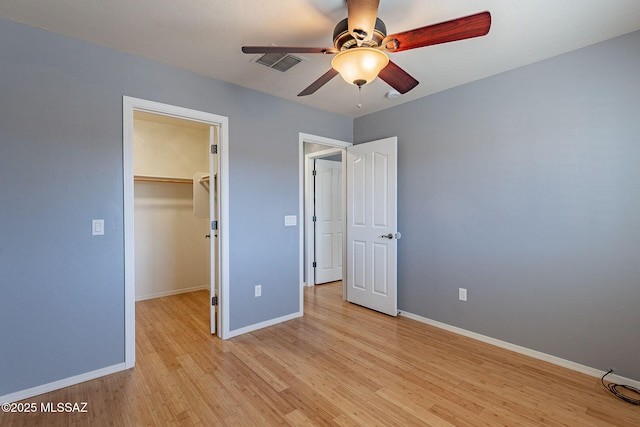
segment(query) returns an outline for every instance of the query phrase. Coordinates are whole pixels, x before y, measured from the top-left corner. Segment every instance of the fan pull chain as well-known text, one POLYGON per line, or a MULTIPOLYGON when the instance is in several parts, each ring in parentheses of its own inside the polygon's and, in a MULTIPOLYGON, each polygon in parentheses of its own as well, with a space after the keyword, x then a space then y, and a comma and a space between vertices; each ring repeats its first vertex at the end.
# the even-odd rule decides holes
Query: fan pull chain
POLYGON ((361 97, 361 95, 362 85, 358 85, 358 99, 357 108, 362 108, 361 97))

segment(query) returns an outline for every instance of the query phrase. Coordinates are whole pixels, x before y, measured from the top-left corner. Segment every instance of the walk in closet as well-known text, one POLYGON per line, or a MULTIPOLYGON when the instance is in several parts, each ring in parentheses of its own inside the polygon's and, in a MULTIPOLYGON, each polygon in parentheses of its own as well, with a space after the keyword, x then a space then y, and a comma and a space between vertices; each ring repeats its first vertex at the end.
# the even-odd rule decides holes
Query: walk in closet
POLYGON ((209 152, 210 126, 207 124, 136 111, 134 115, 134 210, 135 244, 135 300, 147 299, 210 288, 210 267, 211 251, 208 236, 211 232, 208 204, 209 188, 215 188, 209 176, 209 152), (194 195, 198 198, 194 207, 194 195))

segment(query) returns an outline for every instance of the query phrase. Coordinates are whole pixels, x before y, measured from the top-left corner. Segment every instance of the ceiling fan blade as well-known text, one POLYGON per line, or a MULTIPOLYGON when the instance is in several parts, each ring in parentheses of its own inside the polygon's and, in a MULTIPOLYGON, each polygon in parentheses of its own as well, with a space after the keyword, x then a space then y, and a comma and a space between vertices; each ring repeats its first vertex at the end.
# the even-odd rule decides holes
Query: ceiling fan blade
POLYGON ((385 37, 381 44, 386 51, 395 52, 455 41, 475 37, 484 36, 489 32, 491 24, 491 16, 489 12, 484 12, 472 15, 396 34, 385 37))
POLYGON ((389 61, 388 65, 382 69, 378 76, 389 85, 402 94, 406 93, 418 85, 420 83, 400 67, 392 61, 389 61))
POLYGON ((242 52, 248 54, 277 53, 283 54, 292 53, 309 53, 313 54, 317 53, 328 54, 334 54, 339 52, 336 48, 323 48, 309 47, 265 46, 242 46, 242 52))
POLYGON ((334 69, 332 68, 324 74, 305 89, 296 96, 306 96, 314 93, 321 87, 330 81, 334 77, 339 73, 334 69))
POLYGON ((362 41, 371 40, 373 36, 378 12, 379 0, 347 0, 348 14, 348 31, 356 40, 359 47, 362 41))

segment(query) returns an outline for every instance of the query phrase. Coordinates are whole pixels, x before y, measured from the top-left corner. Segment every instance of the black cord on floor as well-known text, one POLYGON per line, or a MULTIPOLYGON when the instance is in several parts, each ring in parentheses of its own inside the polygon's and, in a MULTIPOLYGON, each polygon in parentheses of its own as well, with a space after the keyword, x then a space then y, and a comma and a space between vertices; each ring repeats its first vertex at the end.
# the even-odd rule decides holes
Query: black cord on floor
POLYGON ((605 384, 604 379, 605 377, 614 371, 610 369, 602 376, 601 380, 602 384, 607 390, 620 399, 635 405, 640 405, 640 398, 634 398, 622 392, 623 389, 640 396, 640 390, 634 387, 627 385, 616 384, 610 382, 605 384))

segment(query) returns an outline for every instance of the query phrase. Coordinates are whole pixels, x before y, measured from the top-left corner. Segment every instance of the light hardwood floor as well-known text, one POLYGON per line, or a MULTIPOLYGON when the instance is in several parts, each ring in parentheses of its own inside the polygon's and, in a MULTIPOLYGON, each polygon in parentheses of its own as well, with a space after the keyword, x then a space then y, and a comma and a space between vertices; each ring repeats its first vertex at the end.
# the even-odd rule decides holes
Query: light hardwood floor
POLYGON ((137 302, 137 366, 133 369, 25 400, 31 402, 88 402, 87 413, 0 414, 0 426, 66 426, 217 425, 240 426, 285 425, 483 426, 487 425, 566 426, 640 426, 640 408, 618 400, 607 393, 597 379, 429 326, 401 317, 395 319, 342 301, 340 283, 305 289, 305 317, 224 341, 208 335, 208 293, 204 291, 137 302))

